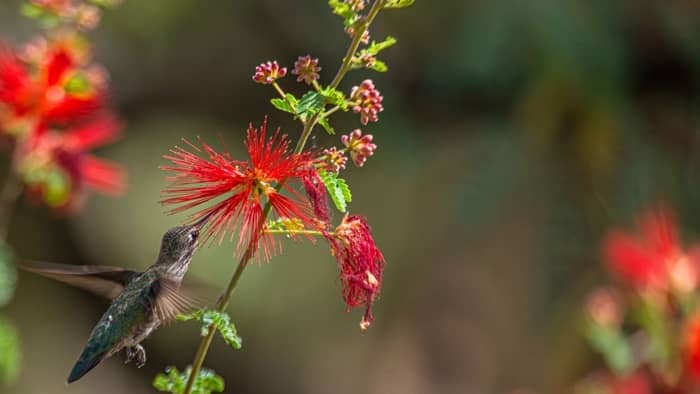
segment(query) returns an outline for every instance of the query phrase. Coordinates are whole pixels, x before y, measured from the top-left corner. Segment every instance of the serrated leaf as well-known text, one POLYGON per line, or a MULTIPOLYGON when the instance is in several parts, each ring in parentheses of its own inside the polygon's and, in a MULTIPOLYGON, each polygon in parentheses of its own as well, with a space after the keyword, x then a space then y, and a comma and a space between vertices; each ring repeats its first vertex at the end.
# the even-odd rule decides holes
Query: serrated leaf
POLYGON ((205 336, 208 334, 209 326, 213 324, 226 343, 234 349, 240 349, 242 346, 242 338, 237 335, 237 331, 234 324, 230 321, 230 317, 227 313, 214 310, 204 309, 199 310, 187 315, 180 315, 176 318, 181 321, 197 320, 201 322, 202 324, 200 331, 200 336, 205 336))
MULTIPOLYGON (((168 392, 174 394, 181 394, 184 392, 188 378, 191 373, 191 366, 181 373, 176 367, 168 366, 165 374, 161 373, 157 374, 153 382, 153 387, 162 392, 168 392)), ((222 377, 218 375, 213 371, 208 369, 201 369, 193 384, 192 391, 193 394, 209 394, 213 392, 223 392, 224 388, 224 381, 222 377)))
POLYGON ((320 124, 329 135, 335 135, 335 131, 333 127, 330 124, 328 118, 323 117, 325 118, 321 118, 318 120, 318 124, 320 124))
POLYGON ((388 0, 386 4, 385 3, 384 8, 403 8, 408 7, 415 3, 415 0, 388 0))
POLYGON ((21 355, 19 347, 19 337, 14 326, 2 319, 0 319, 0 385, 7 385, 13 383, 18 376, 21 359, 21 355))
POLYGON ((292 109, 286 101, 280 98, 274 98, 270 101, 273 106, 279 110, 290 113, 294 113, 292 109))
POLYGON ((333 203, 340 212, 346 212, 348 203, 352 201, 352 195, 349 187, 344 179, 338 178, 337 174, 320 170, 318 173, 326 188, 333 203))
POLYGON ((309 91, 302 96, 297 106, 297 115, 303 118, 306 118, 310 115, 314 114, 324 108, 325 104, 325 99, 321 93, 313 91, 309 91))
POLYGON ((326 103, 332 105, 339 106, 343 111, 347 111, 348 107, 347 101, 344 93, 343 92, 331 87, 327 87, 320 92, 324 98, 326 103))

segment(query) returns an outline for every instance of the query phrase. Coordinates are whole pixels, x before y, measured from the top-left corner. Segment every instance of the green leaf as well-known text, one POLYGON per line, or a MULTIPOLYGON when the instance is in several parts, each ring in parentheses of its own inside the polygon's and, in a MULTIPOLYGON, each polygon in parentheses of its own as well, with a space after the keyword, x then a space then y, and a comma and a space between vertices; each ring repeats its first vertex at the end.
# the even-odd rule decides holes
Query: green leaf
POLYGON ((21 355, 19 347, 19 337, 15 328, 9 323, 0 318, 0 384, 8 385, 14 382, 18 376, 21 359, 21 355))
POLYGON ((375 71, 380 72, 384 72, 388 71, 388 67, 385 62, 379 60, 375 60, 375 61, 369 68, 375 71))
POLYGON ((45 188, 43 197, 46 204, 52 207, 59 207, 65 205, 70 198, 71 190, 71 182, 67 175, 58 169, 53 169, 46 174, 45 183, 45 188))
POLYGON ((331 105, 338 106, 344 111, 348 111, 348 104, 344 93, 343 92, 331 87, 327 87, 320 92, 324 98, 326 103, 331 105))
MULTIPOLYGON (((160 373, 155 376, 153 383, 153 387, 162 392, 168 392, 174 394, 182 394, 185 389, 187 381, 191 373, 191 366, 181 373, 176 367, 171 366, 166 368, 166 374, 160 373)), ((209 394, 213 392, 223 392, 224 388, 224 379, 211 370, 205 369, 201 369, 193 384, 192 391, 193 394, 209 394)))
POLYGON ((21 14, 28 18, 35 19, 41 17, 44 13, 43 9, 36 5, 31 3, 24 3, 21 7, 21 14))
POLYGON ((324 117, 325 118, 321 118, 318 120, 318 124, 320 124, 329 135, 335 135, 335 131, 333 127, 330 124, 328 118, 324 117))
POLYGON ((337 209, 341 212, 346 212, 348 203, 352 201, 352 195, 349 187, 344 179, 338 178, 337 174, 320 170, 318 173, 325 186, 328 191, 330 197, 337 209))
POLYGON ((284 100, 280 98, 274 98, 272 99, 271 100, 271 104, 276 108, 280 110, 285 112, 292 113, 293 115, 294 112, 287 102, 287 101, 284 100))
POLYGON ((14 292, 16 283, 16 271, 13 265, 13 257, 10 251, 3 245, 0 249, 0 306, 6 305, 10 300, 14 292))
POLYGON ((386 49, 396 44, 397 40, 391 36, 387 36, 383 41, 379 42, 373 41, 369 46, 361 52, 365 52, 371 55, 375 55, 379 54, 382 50, 386 49))
POLYGON ((181 321, 197 320, 202 322, 202 325, 200 333, 201 336, 205 336, 208 334, 209 326, 213 324, 216 328, 226 343, 234 349, 240 349, 242 346, 242 338, 237 335, 237 331, 234 324, 230 320, 229 315, 224 312, 220 312, 215 310, 202 309, 187 315, 181 315, 176 318, 181 321))
POLYGON ((610 368, 615 372, 621 374, 625 374, 633 370, 635 366, 631 347, 627 341, 624 335, 618 328, 601 326, 596 324, 591 324, 588 329, 586 335, 589 342, 593 348, 601 354, 610 368))
POLYGON ((384 8, 403 8, 408 7, 414 4, 415 0, 388 0, 386 4, 385 3, 384 8))
POLYGON ((321 93, 313 91, 309 91, 302 96, 297 106, 297 114, 304 119, 311 115, 315 114, 325 107, 326 102, 324 97, 321 93))

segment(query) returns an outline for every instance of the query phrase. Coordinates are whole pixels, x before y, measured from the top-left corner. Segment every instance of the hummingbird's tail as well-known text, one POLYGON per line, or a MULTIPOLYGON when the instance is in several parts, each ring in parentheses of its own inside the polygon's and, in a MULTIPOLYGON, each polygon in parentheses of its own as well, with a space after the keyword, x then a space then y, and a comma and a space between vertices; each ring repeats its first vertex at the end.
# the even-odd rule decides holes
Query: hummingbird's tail
POLYGON ((80 358, 76 363, 73 368, 67 380, 69 384, 76 381, 82 377, 95 367, 104 359, 105 353, 92 357, 85 357, 82 354, 80 358))

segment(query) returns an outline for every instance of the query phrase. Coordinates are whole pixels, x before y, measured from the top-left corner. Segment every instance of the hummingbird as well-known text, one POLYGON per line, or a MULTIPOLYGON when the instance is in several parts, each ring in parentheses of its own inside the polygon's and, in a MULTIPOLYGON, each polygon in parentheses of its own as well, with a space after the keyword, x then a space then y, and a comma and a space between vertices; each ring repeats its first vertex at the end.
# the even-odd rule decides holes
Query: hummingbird
POLYGON ((138 272, 116 267, 86 265, 82 266, 32 262, 23 264, 22 269, 81 288, 112 300, 109 307, 94 327, 84 348, 68 377, 67 382, 72 383, 82 377, 104 360, 125 349, 127 363, 134 361, 139 369, 146 364, 146 352, 141 343, 157 328, 175 319, 178 314, 185 313, 196 308, 198 303, 195 298, 181 285, 197 246, 200 227, 208 218, 204 217, 192 225, 171 228, 163 236, 158 257, 154 264, 142 272, 138 272))

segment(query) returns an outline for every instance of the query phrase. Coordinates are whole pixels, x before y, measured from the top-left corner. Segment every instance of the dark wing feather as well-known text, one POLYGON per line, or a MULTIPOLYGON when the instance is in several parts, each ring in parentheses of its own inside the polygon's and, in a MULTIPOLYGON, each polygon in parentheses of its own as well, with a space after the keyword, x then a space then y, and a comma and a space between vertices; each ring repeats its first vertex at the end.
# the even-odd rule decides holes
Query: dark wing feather
POLYGON ((137 272, 117 267, 80 265, 71 265, 37 262, 26 262, 19 266, 25 270, 31 272, 59 281, 78 287, 109 299, 113 299, 122 292, 124 288, 138 273, 137 272))
POLYGON ((202 307, 204 304, 203 300, 195 295, 195 290, 189 286, 180 286, 178 283, 162 278, 157 281, 158 290, 154 310, 162 325, 172 321, 180 314, 186 314, 202 307))

